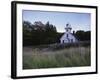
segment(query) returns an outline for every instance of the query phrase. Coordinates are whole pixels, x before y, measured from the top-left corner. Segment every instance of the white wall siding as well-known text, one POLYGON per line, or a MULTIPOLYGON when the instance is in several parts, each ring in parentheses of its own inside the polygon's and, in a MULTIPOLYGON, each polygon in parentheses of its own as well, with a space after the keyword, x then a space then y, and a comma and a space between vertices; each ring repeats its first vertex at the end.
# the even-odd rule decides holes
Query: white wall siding
POLYGON ((75 37, 73 37, 75 36, 70 33, 65 33, 61 38, 60 40, 61 44, 64 43, 74 43, 78 41, 75 37), (68 36, 67 37, 67 35, 68 35, 68 36))

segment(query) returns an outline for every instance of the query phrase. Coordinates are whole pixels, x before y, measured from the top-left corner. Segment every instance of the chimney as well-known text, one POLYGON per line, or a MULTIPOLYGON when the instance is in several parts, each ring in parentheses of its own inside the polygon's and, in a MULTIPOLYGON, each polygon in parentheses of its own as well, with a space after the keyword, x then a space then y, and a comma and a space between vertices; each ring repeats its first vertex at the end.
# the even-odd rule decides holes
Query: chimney
POLYGON ((73 35, 75 35, 75 31, 73 31, 73 35))

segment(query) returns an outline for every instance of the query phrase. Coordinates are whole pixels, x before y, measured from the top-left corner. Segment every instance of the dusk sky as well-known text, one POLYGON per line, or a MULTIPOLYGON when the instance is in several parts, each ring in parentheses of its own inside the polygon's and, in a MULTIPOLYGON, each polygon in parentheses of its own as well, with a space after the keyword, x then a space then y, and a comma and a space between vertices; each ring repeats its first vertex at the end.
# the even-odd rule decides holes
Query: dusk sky
POLYGON ((32 24, 36 21, 40 21, 44 24, 46 24, 47 21, 49 21, 49 23, 55 25, 57 30, 57 32, 65 32, 65 28, 67 23, 70 23, 72 28, 72 32, 74 29, 74 31, 81 30, 87 31, 90 30, 90 25, 91 27, 90 23, 91 25, 91 15, 88 13, 74 13, 70 12, 72 13, 68 12, 51 12, 41 11, 23 10, 23 21, 28 21, 32 23, 32 24))

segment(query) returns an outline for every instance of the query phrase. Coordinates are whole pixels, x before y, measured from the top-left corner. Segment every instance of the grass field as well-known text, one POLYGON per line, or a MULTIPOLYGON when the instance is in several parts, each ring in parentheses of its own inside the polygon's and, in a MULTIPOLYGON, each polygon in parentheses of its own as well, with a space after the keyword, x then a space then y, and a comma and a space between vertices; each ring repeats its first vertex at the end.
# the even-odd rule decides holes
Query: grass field
POLYGON ((39 68, 37 69, 42 68, 53 68, 57 67, 55 68, 60 67, 71 67, 86 66, 90 66, 91 64, 90 47, 88 46, 86 47, 74 47, 66 48, 54 51, 50 50, 42 49, 41 51, 39 48, 35 48, 31 47, 32 48, 28 47, 24 47, 23 50, 23 69, 34 69, 39 68))

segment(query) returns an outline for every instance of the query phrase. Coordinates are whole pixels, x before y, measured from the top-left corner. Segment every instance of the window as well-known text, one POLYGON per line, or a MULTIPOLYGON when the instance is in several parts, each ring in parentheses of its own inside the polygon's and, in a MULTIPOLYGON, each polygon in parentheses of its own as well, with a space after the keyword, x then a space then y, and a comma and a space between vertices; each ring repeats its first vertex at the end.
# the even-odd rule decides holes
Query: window
POLYGON ((68 39, 68 34, 66 36, 68 39))
POLYGON ((63 42, 64 44, 64 39, 63 42))
POLYGON ((68 28, 66 31, 68 32, 68 28))
POLYGON ((71 39, 71 42, 73 42, 73 39, 71 39))

